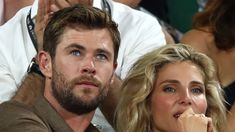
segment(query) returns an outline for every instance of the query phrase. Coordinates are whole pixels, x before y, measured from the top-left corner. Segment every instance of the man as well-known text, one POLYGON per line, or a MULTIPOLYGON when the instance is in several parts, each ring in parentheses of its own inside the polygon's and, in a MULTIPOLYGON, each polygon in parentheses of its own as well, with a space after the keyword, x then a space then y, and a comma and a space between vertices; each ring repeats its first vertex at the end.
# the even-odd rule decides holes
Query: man
MULTIPOLYGON (((36 54, 36 48, 39 47, 38 50, 40 50, 41 45, 37 46, 34 42, 35 42, 34 38, 33 27, 37 12, 37 8, 40 15, 43 16, 37 19, 38 22, 44 18, 41 18, 52 12, 51 7, 55 10, 70 5, 64 0, 56 0, 57 3, 49 2, 53 0, 35 0, 34 4, 30 7, 24 8, 18 12, 16 16, 6 23, 4 26, 0 27, 0 89, 0 102, 2 102, 10 99, 10 98, 16 90, 18 84, 20 84, 23 77, 26 74, 27 68, 31 60, 36 54), (39 1, 39 8, 37 7, 39 1)), ((92 0, 94 1, 87 0, 83 0, 88 3, 86 3, 107 11, 112 15, 112 19, 119 25, 118 27, 121 34, 122 39, 118 59, 118 66, 116 71, 116 75, 122 79, 125 78, 129 68, 138 57, 155 48, 165 45, 164 35, 159 24, 155 18, 139 11, 130 8, 122 4, 107 0, 92 0)), ((78 0, 69 0, 69 3, 75 3, 74 1, 78 2, 78 0)), ((38 27, 37 25, 34 26, 38 27)))
MULTIPOLYGON (((120 35, 116 23, 112 21, 111 17, 106 13, 99 9, 80 5, 69 7, 54 13, 45 29, 43 44, 43 50, 38 53, 38 60, 40 69, 45 78, 44 85, 43 93, 35 96, 26 91, 20 95, 20 93, 16 93, 16 97, 12 101, 5 102, 0 105, 0 130, 5 132, 10 131, 22 132, 29 131, 43 131, 70 132, 97 131, 90 123, 97 107, 107 94, 109 86, 113 77, 115 69, 117 65, 116 61, 120 42, 120 35), (29 96, 25 101, 18 96, 29 96)), ((29 74, 23 82, 20 89, 31 86, 37 82, 34 77, 38 78, 39 84, 43 84, 43 80, 32 72, 39 73, 33 64, 29 74)), ((34 86, 29 89, 38 90, 34 86)))
MULTIPOLYGON (((117 58, 118 65, 115 74, 114 80, 112 84, 112 89, 116 89, 120 84, 122 79, 124 79, 130 67, 139 57, 155 48, 165 45, 165 40, 164 35, 160 26, 157 20, 153 17, 142 12, 134 10, 129 7, 119 3, 114 2, 110 0, 81 0, 83 1, 75 0, 35 0, 34 4, 30 7, 25 8, 19 11, 16 16, 6 23, 4 26, 0 27, 0 102, 2 102, 10 99, 20 83, 26 72, 29 64, 32 58, 36 55, 37 51, 36 50, 40 51, 42 46, 40 44, 41 38, 39 33, 37 40, 33 31, 34 23, 35 19, 37 18, 35 26, 36 30, 40 32, 44 30, 44 22, 47 23, 45 18, 52 12, 56 11, 62 8, 81 2, 84 4, 100 8, 101 9, 110 13, 114 21, 118 24, 118 28, 120 32, 122 41, 119 49, 118 60, 117 58), (39 41, 38 46, 36 41, 39 41)), ((94 122, 96 124, 102 122, 98 120, 94 122)), ((107 101, 114 101, 112 100, 104 100, 107 101)), ((109 132, 111 130, 106 130, 109 132)))

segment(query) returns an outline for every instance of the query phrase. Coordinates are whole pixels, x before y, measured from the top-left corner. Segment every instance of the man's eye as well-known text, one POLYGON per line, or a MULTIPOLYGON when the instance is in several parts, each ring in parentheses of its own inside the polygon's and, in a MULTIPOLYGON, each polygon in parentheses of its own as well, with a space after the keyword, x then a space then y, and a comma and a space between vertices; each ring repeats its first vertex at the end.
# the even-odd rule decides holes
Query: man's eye
POLYGON ((81 54, 79 50, 73 50, 72 52, 71 50, 72 55, 78 56, 82 55, 81 54))
POLYGON ((107 60, 109 58, 104 54, 98 54, 96 58, 99 60, 107 60))
POLYGON ((176 89, 172 87, 168 86, 164 88, 163 91, 168 93, 172 93, 176 92, 176 89))

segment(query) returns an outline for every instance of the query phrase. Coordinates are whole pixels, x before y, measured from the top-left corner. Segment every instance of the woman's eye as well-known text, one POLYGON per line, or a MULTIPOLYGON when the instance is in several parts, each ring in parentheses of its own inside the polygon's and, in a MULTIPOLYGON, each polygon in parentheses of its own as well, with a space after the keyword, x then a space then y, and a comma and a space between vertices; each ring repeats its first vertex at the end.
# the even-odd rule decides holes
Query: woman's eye
POLYGON ((98 54, 96 58, 99 60, 107 60, 109 58, 104 54, 98 54))
POLYGON ((198 88, 193 88, 191 89, 192 93, 199 94, 201 94, 205 91, 201 88, 197 87, 198 88))
POLYGON ((167 86, 167 87, 164 88, 163 91, 168 93, 172 93, 176 92, 176 89, 172 87, 167 86))
POLYGON ((73 54, 71 55, 80 56, 81 54, 79 50, 74 50, 71 52, 73 54))

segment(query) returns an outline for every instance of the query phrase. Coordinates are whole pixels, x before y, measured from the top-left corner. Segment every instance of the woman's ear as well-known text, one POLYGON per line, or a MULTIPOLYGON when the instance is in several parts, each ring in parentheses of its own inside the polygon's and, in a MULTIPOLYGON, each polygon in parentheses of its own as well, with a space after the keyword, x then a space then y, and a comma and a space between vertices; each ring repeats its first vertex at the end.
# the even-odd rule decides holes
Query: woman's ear
POLYGON ((51 57, 48 52, 42 51, 41 50, 38 54, 38 59, 39 67, 41 71, 46 78, 51 78, 52 76, 52 61, 51 57))

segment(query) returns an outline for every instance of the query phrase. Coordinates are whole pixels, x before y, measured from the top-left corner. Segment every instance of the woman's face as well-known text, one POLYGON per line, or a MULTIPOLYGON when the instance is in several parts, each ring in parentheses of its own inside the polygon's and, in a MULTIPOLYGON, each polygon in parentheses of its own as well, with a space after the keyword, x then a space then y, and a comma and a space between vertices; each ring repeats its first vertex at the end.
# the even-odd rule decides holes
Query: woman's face
POLYGON ((162 131, 173 132, 177 132, 177 120, 180 115, 188 108, 192 108, 195 113, 201 113, 205 114, 207 108, 207 104, 205 92, 205 87, 202 75, 198 68, 195 65, 188 61, 183 62, 177 62, 173 64, 167 64, 161 68, 157 75, 157 79, 155 83, 153 92, 151 98, 150 108, 153 120, 152 126, 154 132, 162 131))

